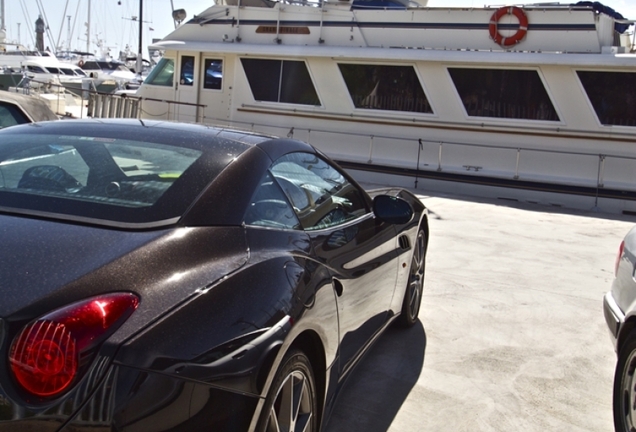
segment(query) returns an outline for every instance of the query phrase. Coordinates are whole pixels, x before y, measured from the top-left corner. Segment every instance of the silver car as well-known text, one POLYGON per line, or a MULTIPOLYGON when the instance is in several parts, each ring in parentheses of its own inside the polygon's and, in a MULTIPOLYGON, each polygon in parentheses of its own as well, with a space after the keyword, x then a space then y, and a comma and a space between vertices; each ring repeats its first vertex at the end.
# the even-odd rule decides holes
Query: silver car
POLYGON ((618 356, 614 380, 613 405, 615 430, 619 432, 636 430, 636 227, 633 227, 620 244, 615 267, 615 278, 612 284, 611 291, 604 296, 603 305, 605 319, 609 328, 618 356))

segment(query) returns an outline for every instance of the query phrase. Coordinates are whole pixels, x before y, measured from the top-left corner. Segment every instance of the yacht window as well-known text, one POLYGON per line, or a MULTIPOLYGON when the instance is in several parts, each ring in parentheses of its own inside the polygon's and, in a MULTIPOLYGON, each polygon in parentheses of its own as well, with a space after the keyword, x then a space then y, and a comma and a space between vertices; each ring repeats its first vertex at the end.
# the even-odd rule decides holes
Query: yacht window
POLYGON ((541 80, 537 71, 533 70, 478 69, 458 68, 449 68, 448 70, 468 115, 470 116, 550 121, 559 121, 559 118, 541 80))
POLYGON ((147 77, 144 81, 145 84, 148 84, 160 86, 169 86, 169 87, 173 85, 174 71, 174 60, 169 58, 163 57, 159 62, 151 71, 147 77))
POLYGON ((181 59, 180 80, 179 81, 180 85, 192 86, 194 81, 194 56, 182 56, 181 59))
POLYGON ((46 68, 49 73, 56 74, 62 74, 62 73, 60 69, 55 67, 50 67, 50 66, 46 68))
POLYGON ((368 65, 356 64, 338 64, 339 68, 347 87, 355 107, 367 109, 429 113, 433 112, 423 90, 414 68, 409 66, 368 65))
POLYGON ((100 70, 100 68, 97 62, 93 61, 87 61, 80 67, 85 70, 100 70))
POLYGON ((204 82, 204 89, 210 89, 221 90, 222 88, 223 60, 219 59, 204 59, 204 69, 205 73, 204 82))
POLYGON ((578 76, 597 115, 601 124, 606 125, 636 126, 636 88, 634 84, 636 83, 636 73, 632 72, 603 72, 577 71, 578 76))
POLYGON ((320 101, 304 61, 253 59, 240 58, 249 83, 254 99, 258 101, 275 102, 310 105, 320 105, 320 101))
POLYGON ((27 71, 35 73, 47 73, 44 69, 38 66, 27 65, 27 71))

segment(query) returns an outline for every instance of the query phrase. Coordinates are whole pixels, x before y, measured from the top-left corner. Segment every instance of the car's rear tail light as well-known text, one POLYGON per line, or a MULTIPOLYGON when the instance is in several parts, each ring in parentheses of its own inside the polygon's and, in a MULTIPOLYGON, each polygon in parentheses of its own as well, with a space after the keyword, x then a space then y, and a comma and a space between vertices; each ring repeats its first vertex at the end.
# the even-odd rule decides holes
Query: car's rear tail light
POLYGON ((80 369, 80 358, 90 350, 96 347, 115 331, 132 313, 138 305, 139 301, 138 297, 130 293, 112 293, 91 298, 54 311, 25 326, 13 341, 9 354, 10 368, 19 386, 28 393, 40 397, 49 397, 58 395, 68 389, 77 377, 80 369))
POLYGON ((615 273, 614 271, 615 276, 617 276, 619 265, 622 258, 623 253, 624 249, 624 241, 622 241, 619 247, 619 250, 616 258, 615 267, 615 273))

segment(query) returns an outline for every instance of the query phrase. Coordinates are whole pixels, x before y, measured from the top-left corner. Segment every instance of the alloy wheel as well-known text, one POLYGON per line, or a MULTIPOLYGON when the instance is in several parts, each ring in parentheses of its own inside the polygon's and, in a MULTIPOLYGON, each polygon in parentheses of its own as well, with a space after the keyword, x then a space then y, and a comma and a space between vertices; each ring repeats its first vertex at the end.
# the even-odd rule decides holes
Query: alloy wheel
POLYGON ((416 239, 413 254, 407 292, 407 311, 406 311, 411 319, 415 319, 419 312, 423 289, 424 275, 425 239, 424 232, 420 230, 416 239))
POLYGON ((278 389, 275 399, 270 411, 266 431, 269 432, 313 432, 312 427, 313 408, 314 406, 313 395, 308 378, 302 370, 293 370, 286 377, 278 389))
POLYGON ((632 350, 625 364, 624 370, 622 375, 620 399, 622 417, 624 421, 625 431, 636 431, 636 350, 632 350))

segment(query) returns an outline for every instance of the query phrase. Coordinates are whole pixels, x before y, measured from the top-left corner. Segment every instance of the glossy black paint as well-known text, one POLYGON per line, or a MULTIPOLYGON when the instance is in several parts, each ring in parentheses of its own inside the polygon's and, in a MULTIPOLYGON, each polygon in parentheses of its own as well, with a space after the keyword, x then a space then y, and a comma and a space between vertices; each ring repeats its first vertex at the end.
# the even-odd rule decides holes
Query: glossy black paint
MULTIPOLYGON (((285 352, 294 346, 305 351, 314 368, 322 415, 327 415, 340 384, 373 341, 400 311, 407 270, 401 263, 410 262, 409 242, 397 242, 398 237, 413 238, 419 226, 428 233, 425 210, 418 198, 398 188, 363 193, 369 209, 367 216, 330 228, 316 231, 284 230, 242 225, 245 210, 256 188, 274 160, 292 151, 317 153, 311 146, 300 142, 225 131, 224 136, 248 147, 208 186, 176 224, 152 229, 118 229, 40 216, 25 217, 0 213, 0 240, 3 245, 0 260, 1 293, 0 312, 0 431, 47 430, 72 431, 105 430, 132 431, 253 430, 275 371, 285 352), (140 307, 101 348, 82 377, 67 394, 52 400, 35 400, 19 392, 8 373, 7 357, 9 343, 26 323, 57 308, 98 293, 128 290, 140 295, 140 307), (414 213, 410 221, 384 221, 373 216, 371 195, 389 195, 406 201, 414 213)), ((160 134, 215 136, 221 132, 213 128, 165 124, 143 124, 133 121, 91 121, 54 127, 62 134, 66 127, 96 128, 95 135, 123 134, 136 135, 160 134)), ((53 126, 46 124, 35 126, 29 133, 53 126)))

